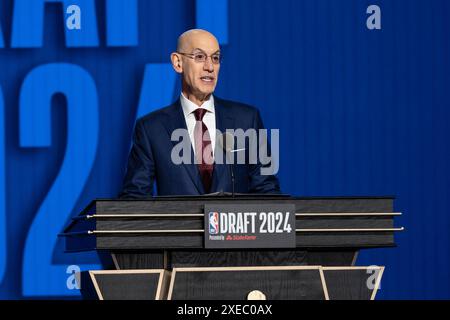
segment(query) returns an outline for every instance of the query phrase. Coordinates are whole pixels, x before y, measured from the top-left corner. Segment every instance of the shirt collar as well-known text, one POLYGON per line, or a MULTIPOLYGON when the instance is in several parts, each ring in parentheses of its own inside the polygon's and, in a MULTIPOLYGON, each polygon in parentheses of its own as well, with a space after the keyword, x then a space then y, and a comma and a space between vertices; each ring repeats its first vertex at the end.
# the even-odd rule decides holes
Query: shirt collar
POLYGON ((183 93, 181 93, 180 98, 180 100, 184 115, 186 117, 197 109, 200 108, 206 109, 209 112, 213 113, 215 112, 213 95, 211 94, 210 98, 206 101, 199 107, 194 103, 185 97, 183 93))

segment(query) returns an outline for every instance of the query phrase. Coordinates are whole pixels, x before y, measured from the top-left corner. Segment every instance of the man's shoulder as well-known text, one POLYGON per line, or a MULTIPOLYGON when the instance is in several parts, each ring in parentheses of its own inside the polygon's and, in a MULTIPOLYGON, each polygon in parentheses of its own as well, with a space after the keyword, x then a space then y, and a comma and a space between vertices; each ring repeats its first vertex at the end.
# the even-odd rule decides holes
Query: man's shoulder
POLYGON ((252 115, 252 116, 256 113, 258 113, 258 109, 254 106, 244 103, 231 100, 227 100, 214 96, 215 102, 217 106, 226 108, 227 110, 233 113, 245 114, 252 115))
POLYGON ((144 125, 154 124, 154 123, 163 121, 167 119, 171 112, 173 112, 176 107, 177 102, 175 102, 171 104, 171 105, 163 107, 146 114, 141 117, 137 119, 137 123, 144 125))

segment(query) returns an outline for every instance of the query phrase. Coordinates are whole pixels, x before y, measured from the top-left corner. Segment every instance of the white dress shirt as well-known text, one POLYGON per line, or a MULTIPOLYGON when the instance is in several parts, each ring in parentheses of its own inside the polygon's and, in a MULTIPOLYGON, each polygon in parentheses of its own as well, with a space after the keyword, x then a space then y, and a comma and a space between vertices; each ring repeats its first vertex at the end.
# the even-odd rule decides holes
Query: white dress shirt
POLYGON ((214 100, 213 95, 199 107, 194 103, 185 97, 183 93, 181 93, 180 100, 188 131, 192 146, 193 147, 194 155, 196 154, 195 145, 194 134, 194 130, 196 122, 195 116, 193 112, 198 108, 202 108, 207 110, 203 118, 203 121, 208 129, 211 141, 211 145, 213 152, 213 157, 214 155, 216 135, 216 128, 215 113, 214 100))

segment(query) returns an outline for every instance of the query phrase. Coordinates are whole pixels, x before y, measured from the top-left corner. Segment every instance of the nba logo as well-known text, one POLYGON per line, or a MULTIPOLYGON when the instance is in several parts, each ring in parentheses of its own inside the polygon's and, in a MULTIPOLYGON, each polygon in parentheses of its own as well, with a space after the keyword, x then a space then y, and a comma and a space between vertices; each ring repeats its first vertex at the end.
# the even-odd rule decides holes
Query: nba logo
POLYGON ((218 212, 209 212, 209 233, 212 234, 218 234, 219 232, 219 216, 218 212))

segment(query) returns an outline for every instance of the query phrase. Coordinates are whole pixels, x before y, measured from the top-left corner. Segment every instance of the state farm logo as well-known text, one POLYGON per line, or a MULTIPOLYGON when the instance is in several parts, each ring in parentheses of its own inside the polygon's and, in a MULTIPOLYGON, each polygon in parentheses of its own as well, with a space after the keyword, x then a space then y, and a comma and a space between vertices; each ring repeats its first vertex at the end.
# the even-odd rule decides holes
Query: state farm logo
POLYGON ((209 212, 209 233, 215 235, 219 233, 219 213, 217 212, 209 212))
POLYGON ((227 241, 255 241, 257 238, 257 236, 255 235, 250 236, 246 235, 226 235, 228 236, 224 239, 227 241))

